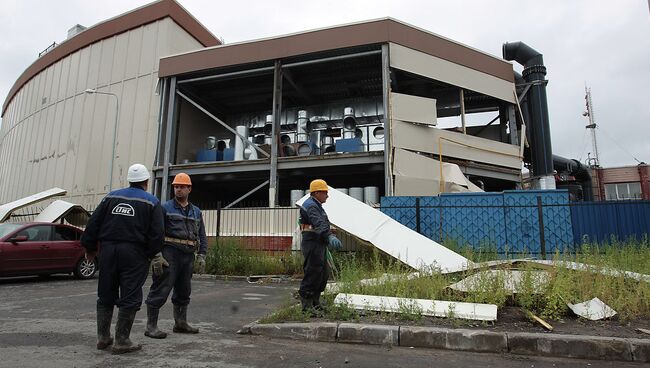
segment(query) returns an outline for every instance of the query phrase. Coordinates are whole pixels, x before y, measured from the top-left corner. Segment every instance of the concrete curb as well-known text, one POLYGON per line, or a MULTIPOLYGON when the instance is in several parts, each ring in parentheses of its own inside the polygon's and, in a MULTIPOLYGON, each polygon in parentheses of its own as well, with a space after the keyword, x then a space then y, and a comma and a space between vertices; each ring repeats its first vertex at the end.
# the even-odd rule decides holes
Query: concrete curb
POLYGON ((381 325, 331 322, 261 324, 254 322, 243 327, 237 333, 272 337, 316 341, 431 348, 479 352, 504 353, 586 359, 644 362, 650 362, 650 339, 625 338, 537 333, 523 333, 495 332, 483 330, 453 329, 429 327, 381 325))

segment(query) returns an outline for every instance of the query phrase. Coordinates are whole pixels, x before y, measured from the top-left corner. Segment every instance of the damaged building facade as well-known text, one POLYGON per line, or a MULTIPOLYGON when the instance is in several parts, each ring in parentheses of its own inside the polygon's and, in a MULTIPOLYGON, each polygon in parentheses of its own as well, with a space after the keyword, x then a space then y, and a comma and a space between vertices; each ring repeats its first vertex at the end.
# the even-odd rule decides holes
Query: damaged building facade
POLYGON ((517 111, 513 67, 509 62, 395 20, 387 18, 247 42, 196 50, 160 59, 160 74, 164 87, 162 123, 159 135, 160 148, 155 163, 156 193, 162 197, 169 197, 169 181, 177 172, 192 174, 195 195, 206 201, 234 204, 243 198, 264 202, 271 206, 291 204, 292 193, 307 188, 310 180, 320 177, 336 188, 375 188, 380 195, 434 195, 440 192, 494 190, 513 189, 519 181, 522 166, 521 121, 516 118, 517 111), (466 118, 476 113, 492 113, 493 119, 480 126, 466 126, 466 118), (439 129, 437 123, 440 118, 456 119, 457 128, 439 129))
POLYGON ((164 199, 169 197, 171 177, 182 171, 192 175, 194 186, 193 199, 199 203, 241 204, 243 199, 274 207, 290 205, 316 177, 325 178, 331 186, 345 190, 361 190, 377 201, 381 195, 431 195, 447 192, 514 189, 521 181, 526 127, 518 102, 512 63, 407 24, 388 18, 221 46, 221 42, 173 0, 161 0, 83 30, 39 58, 18 79, 4 102, 0 141, 1 179, 0 204, 56 186, 67 189, 69 198, 92 209, 107 191, 125 185, 124 172, 130 163, 142 162, 154 171, 153 192, 164 199), (448 127, 442 128, 438 122, 446 120, 448 127))

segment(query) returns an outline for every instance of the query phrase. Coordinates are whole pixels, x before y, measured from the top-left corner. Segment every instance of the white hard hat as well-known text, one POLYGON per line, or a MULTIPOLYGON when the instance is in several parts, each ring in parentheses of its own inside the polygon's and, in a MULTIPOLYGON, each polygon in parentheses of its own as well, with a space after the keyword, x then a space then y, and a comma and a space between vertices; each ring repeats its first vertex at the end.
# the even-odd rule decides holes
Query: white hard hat
POLYGON ((150 174, 147 168, 141 164, 137 163, 130 166, 128 170, 127 177, 127 182, 133 183, 142 182, 150 178, 150 174))

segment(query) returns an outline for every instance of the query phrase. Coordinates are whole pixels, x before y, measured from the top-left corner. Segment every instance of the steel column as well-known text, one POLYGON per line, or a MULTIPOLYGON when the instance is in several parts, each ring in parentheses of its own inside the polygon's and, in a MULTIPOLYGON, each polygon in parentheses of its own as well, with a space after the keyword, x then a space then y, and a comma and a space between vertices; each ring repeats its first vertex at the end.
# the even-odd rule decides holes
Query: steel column
POLYGON ((176 83, 176 77, 171 77, 169 83, 166 128, 163 162, 163 175, 162 179, 160 200, 165 202, 168 198, 168 190, 169 172, 171 160, 171 152, 172 130, 174 124, 175 126, 175 120, 177 108, 176 91, 177 86, 176 83))
POLYGON ((392 143, 390 139, 391 133, 390 100, 390 65, 389 44, 383 44, 381 49, 382 57, 382 80, 384 120, 384 154, 385 188, 385 195, 389 196, 393 195, 393 189, 391 163, 391 159, 392 143))
POLYGON ((269 198, 269 207, 275 207, 278 199, 277 187, 278 185, 278 151, 280 128, 280 116, 282 105, 282 66, 280 61, 276 59, 275 64, 274 78, 273 95, 273 106, 272 110, 273 122, 272 128, 271 159, 269 198))

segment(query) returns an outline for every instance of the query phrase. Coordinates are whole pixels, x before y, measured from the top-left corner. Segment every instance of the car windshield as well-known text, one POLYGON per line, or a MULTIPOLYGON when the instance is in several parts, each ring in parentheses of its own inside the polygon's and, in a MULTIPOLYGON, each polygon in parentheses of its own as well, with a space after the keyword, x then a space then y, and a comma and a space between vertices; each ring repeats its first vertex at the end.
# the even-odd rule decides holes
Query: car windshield
POLYGON ((21 227, 23 225, 12 223, 1 223, 0 226, 0 237, 3 237, 8 234, 21 227))

